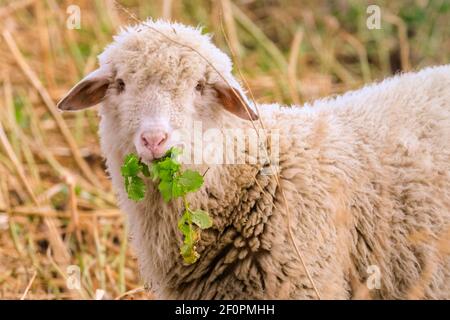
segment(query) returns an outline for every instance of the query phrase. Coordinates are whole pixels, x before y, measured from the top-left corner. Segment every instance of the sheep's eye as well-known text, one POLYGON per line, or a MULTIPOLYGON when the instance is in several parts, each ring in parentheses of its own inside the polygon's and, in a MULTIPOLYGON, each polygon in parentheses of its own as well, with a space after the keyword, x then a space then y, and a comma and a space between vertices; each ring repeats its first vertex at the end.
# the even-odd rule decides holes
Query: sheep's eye
POLYGON ((196 90, 197 91, 201 93, 202 92, 204 88, 204 84, 202 82, 198 82, 195 88, 196 90))
POLYGON ((120 93, 124 91, 125 89, 125 84, 123 80, 119 78, 119 79, 116 80, 116 85, 118 93, 120 93))

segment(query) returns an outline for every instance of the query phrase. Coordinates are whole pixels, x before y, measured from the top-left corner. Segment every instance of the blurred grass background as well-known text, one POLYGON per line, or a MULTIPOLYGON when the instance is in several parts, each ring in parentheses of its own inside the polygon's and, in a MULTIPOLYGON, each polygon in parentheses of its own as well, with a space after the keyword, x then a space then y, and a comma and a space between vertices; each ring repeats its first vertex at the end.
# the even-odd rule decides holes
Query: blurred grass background
MULTIPOLYGON (((84 75, 96 68, 96 57, 120 26, 134 22, 113 0, 5 0, 0 0, 0 182, 0 299, 93 299, 97 289, 105 290, 105 298, 139 299, 152 297, 151 293, 143 292, 135 259, 128 245, 125 219, 116 207, 113 192, 106 176, 97 138, 98 119, 95 109, 62 116, 55 108, 55 102, 84 75), (66 28, 67 7, 76 4, 81 10, 81 29, 66 28), (81 290, 70 290, 67 286, 68 268, 72 264, 80 267, 81 290)), ((359 87, 365 83, 402 71, 418 69, 426 66, 449 63, 450 53, 450 0, 369 1, 341 0, 334 1, 312 0, 189 0, 156 0, 152 1, 120 0, 119 4, 142 19, 162 17, 205 27, 205 31, 213 33, 215 43, 226 52, 234 51, 235 63, 240 69, 256 99, 261 102, 277 101, 297 104, 359 87), (367 8, 372 3, 381 8, 381 30, 369 30, 366 25, 367 8)))

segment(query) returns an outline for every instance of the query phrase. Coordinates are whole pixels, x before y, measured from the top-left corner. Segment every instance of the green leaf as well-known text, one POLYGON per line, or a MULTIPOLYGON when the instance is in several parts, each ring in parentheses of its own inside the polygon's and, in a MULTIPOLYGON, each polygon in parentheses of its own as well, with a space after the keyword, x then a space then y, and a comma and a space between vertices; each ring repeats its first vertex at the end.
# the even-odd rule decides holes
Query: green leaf
POLYGON ((182 196, 185 195, 184 189, 183 188, 180 184, 179 182, 179 178, 175 178, 173 181, 172 186, 172 196, 173 198, 177 198, 182 196))
POLYGON ((139 201, 143 199, 144 199, 145 196, 146 186, 144 182, 140 177, 136 176, 134 176, 129 180, 127 188, 127 191, 129 199, 131 199, 135 201, 139 201))
POLYGON ((172 183, 171 181, 161 180, 158 186, 158 190, 159 190, 165 202, 169 202, 172 198, 172 183))
POLYGON ((185 193, 198 191, 197 190, 203 185, 203 178, 198 172, 190 170, 186 170, 180 175, 178 180, 179 184, 184 188, 185 193))
POLYGON ((177 163, 178 161, 178 156, 182 154, 182 150, 181 149, 176 147, 172 147, 169 151, 168 156, 170 156, 170 158, 176 161, 177 163))
POLYGON ((124 164, 121 168, 121 172, 122 176, 126 177, 127 176, 135 176, 140 172, 141 168, 140 162, 138 158, 135 154, 128 154, 125 159, 124 164))
POLYGON ((170 171, 170 172, 174 173, 180 170, 180 164, 176 162, 172 159, 171 158, 167 158, 162 161, 158 162, 158 166, 160 170, 170 171))
POLYGON ((150 171, 148 165, 147 165, 143 163, 141 163, 142 172, 145 177, 150 177, 150 171))
POLYGON ((189 234, 190 232, 191 227, 188 224, 184 223, 179 224, 181 223, 178 224, 178 229, 180 230, 183 235, 184 236, 189 234))
POLYGON ((173 172, 169 169, 162 169, 160 168, 158 172, 158 176, 160 180, 165 181, 173 181, 174 172, 173 172))
POLYGON ((212 219, 211 218, 208 213, 208 212, 198 209, 199 210, 192 211, 191 214, 191 218, 193 223, 197 225, 200 229, 206 229, 211 227, 213 223, 212 219))
POLYGON ((198 259, 199 258, 199 254, 195 251, 195 247, 185 244, 184 243, 180 249, 180 252, 186 264, 191 264, 195 263, 198 259))

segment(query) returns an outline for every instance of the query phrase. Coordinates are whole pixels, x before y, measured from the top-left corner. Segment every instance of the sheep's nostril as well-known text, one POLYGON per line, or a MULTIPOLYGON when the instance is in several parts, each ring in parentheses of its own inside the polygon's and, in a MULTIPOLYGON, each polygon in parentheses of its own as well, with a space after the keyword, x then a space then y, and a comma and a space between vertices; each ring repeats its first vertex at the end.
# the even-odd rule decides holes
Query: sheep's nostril
POLYGON ((146 140, 145 136, 142 135, 141 138, 142 144, 147 147, 149 145, 147 139, 146 140))
POLYGON ((163 144, 167 139, 167 134, 164 133, 161 137, 159 143, 158 141, 157 146, 159 146, 163 144))

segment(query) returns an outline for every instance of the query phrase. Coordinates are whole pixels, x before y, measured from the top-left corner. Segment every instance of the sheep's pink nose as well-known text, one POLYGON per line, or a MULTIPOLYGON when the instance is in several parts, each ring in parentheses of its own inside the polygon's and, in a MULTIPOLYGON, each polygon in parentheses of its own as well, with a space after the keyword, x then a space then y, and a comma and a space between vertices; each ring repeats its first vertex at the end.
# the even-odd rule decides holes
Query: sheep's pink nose
POLYGON ((157 154, 161 153, 161 149, 163 148, 165 142, 167 141, 168 135, 166 132, 162 131, 146 131, 141 134, 141 142, 143 146, 152 152, 152 153, 157 154))

